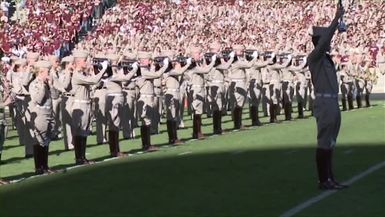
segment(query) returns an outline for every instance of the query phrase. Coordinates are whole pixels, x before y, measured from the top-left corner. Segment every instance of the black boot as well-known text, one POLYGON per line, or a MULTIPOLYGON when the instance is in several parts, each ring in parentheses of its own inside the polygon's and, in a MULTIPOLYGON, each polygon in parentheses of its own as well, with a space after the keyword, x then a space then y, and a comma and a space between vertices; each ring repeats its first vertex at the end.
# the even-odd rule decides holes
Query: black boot
POLYGON ((353 97, 350 95, 348 95, 348 104, 349 110, 353 110, 354 108, 353 101, 353 97))
POLYGON ((285 119, 286 121, 290 121, 292 119, 291 114, 291 110, 290 103, 285 103, 284 106, 285 119))
POLYGON ((77 165, 81 165, 84 164, 84 163, 81 156, 81 137, 79 136, 75 136, 73 137, 73 141, 75 156, 75 160, 77 165))
POLYGON ((45 146, 43 149, 43 163, 44 173, 50 174, 54 173, 58 172, 48 167, 48 163, 49 151, 49 146, 45 146))
POLYGON ((304 110, 303 105, 303 103, 299 102, 298 105, 298 119, 303 119, 304 117, 303 108, 304 110))
POLYGON ((0 165, 4 164, 6 163, 1 160, 2 158, 2 154, 0 152, 0 165))
POLYGON ((40 175, 44 174, 44 165, 43 167, 44 161, 43 157, 44 158, 42 150, 45 149, 39 145, 34 145, 33 148, 35 169, 35 173, 36 175, 40 175))
POLYGON ((222 112, 217 110, 218 111, 214 111, 213 116, 213 133, 218 135, 222 134, 221 120, 222 118, 222 112))
POLYGON ((142 148, 144 150, 146 150, 147 146, 147 139, 146 132, 146 128, 143 124, 140 129, 141 130, 141 134, 142 148))
POLYGON ((347 185, 341 184, 338 182, 336 180, 334 176, 332 163, 333 153, 333 149, 328 149, 330 150, 326 150, 327 166, 327 172, 329 181, 333 183, 335 189, 341 189, 346 188, 349 186, 347 185))
POLYGON ((357 108, 362 108, 362 102, 361 95, 357 95, 356 98, 357 104, 357 108))
POLYGON ((114 131, 110 130, 109 133, 109 145, 111 156, 112 157, 122 157, 127 155, 121 152, 120 153, 119 138, 119 133, 118 131, 114 131))
POLYGON ((347 111, 346 99, 344 98, 342 98, 342 111, 347 111))
POLYGON ((154 147, 151 143, 151 125, 147 126, 145 126, 146 136, 146 143, 147 141, 146 150, 147 152, 151 152, 159 150, 155 145, 154 147))
POLYGON ((256 106, 251 106, 249 107, 250 113, 250 117, 252 121, 252 126, 259 126, 260 123, 258 123, 259 119, 258 121, 258 111, 256 106))
POLYGON ((238 117, 238 107, 235 107, 233 111, 232 117, 233 116, 234 129, 240 129, 240 125, 238 117))
POLYGON ((202 132, 201 126, 202 124, 201 115, 194 115, 196 116, 195 118, 197 122, 196 121, 197 127, 197 139, 201 140, 204 139, 205 139, 205 137, 202 132))
POLYGON ((84 164, 94 164, 95 162, 91 160, 88 160, 86 157, 86 152, 87 140, 87 136, 81 136, 80 139, 81 143, 80 150, 82 152, 80 152, 83 163, 84 164))
POLYGON ((278 105, 276 104, 271 104, 270 107, 270 123, 278 123, 277 117, 277 113, 278 105))
POLYGON ((182 143, 182 141, 178 139, 177 131, 178 127, 178 121, 176 120, 174 120, 170 123, 172 123, 172 129, 173 135, 174 145, 180 145, 184 143, 183 141, 182 143))
POLYGON ((369 100, 370 94, 365 94, 365 97, 366 107, 370 107, 371 106, 370 103, 370 98, 369 100))
POLYGON ((198 119, 197 115, 194 114, 193 117, 193 133, 192 135, 193 139, 198 139, 198 126, 197 119, 198 119))
POLYGON ((316 162, 318 175, 318 179, 319 189, 324 190, 326 190, 332 188, 332 186, 329 182, 328 177, 328 173, 327 154, 327 150, 319 148, 317 148, 316 151, 316 162))
POLYGON ((167 120, 166 125, 167 123, 167 131, 169 140, 169 144, 175 144, 174 134, 173 129, 173 124, 171 120, 167 120))

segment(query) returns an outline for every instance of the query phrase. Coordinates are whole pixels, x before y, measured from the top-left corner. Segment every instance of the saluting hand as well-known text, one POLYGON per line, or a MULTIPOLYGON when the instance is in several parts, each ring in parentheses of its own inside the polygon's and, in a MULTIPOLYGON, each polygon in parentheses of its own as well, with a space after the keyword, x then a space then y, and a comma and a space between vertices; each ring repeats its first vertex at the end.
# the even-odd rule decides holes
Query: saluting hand
POLYGON ((344 8, 339 6, 338 5, 335 17, 338 18, 342 17, 345 12, 344 8))

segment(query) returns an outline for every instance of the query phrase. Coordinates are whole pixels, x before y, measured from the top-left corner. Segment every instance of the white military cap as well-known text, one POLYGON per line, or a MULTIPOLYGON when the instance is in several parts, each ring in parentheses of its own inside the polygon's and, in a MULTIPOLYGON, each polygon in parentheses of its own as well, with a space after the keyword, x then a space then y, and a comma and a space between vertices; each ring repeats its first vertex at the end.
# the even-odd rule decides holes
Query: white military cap
POLYGON ((130 52, 126 52, 122 54, 124 55, 123 56, 128 59, 136 59, 137 57, 138 56, 134 53, 130 52))
POLYGON ((27 60, 25 59, 16 59, 15 61, 15 65, 22 66, 23 66, 27 65, 27 60))
POLYGON ((61 61, 62 63, 66 62, 64 63, 69 63, 74 61, 74 57, 72 56, 68 56, 64 57, 61 61))
POLYGON ((106 54, 106 58, 110 60, 111 61, 118 61, 120 57, 119 55, 115 54, 108 54, 107 56, 106 54))
POLYGON ((152 55, 150 52, 140 51, 138 53, 138 59, 151 59, 152 55))
POLYGON ((50 62, 49 61, 41 60, 39 61, 37 61, 34 66, 37 68, 50 68, 52 66, 50 62))
POLYGON ((240 44, 237 44, 233 46, 233 49, 236 50, 243 50, 244 48, 244 46, 240 44))
POLYGON ((39 57, 40 56, 39 53, 33 52, 28 52, 27 55, 27 59, 37 60, 39 57))
POLYGON ((83 50, 77 50, 73 51, 73 57, 76 58, 87 58, 89 54, 87 51, 83 50))
POLYGON ((173 58, 175 54, 175 52, 171 50, 164 50, 166 51, 162 51, 161 54, 163 56, 165 56, 169 58, 169 59, 173 59, 173 58))

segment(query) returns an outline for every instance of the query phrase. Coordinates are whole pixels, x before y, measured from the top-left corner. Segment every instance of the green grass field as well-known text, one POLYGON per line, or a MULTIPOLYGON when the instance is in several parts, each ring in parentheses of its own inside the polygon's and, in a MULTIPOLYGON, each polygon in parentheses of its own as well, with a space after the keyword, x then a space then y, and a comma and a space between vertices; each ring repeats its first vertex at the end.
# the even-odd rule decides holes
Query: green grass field
MULTIPOLYGON (((236 132, 230 131, 221 136, 213 136, 201 141, 190 141, 192 129, 190 119, 186 123, 188 128, 179 131, 179 137, 188 140, 186 144, 176 147, 167 147, 167 132, 152 137, 152 143, 162 145, 161 150, 153 153, 135 154, 127 158, 110 160, 94 165, 75 168, 63 173, 27 179, 17 183, 0 187, 0 216, 211 216, 278 216, 295 206, 321 193, 317 188, 314 155, 316 143, 316 127, 314 118, 279 123, 236 132)), ((377 101, 375 107, 342 113, 342 126, 335 155, 335 170, 338 180, 346 181, 375 165, 385 160, 385 101, 377 101)), ((385 167, 356 182, 348 189, 336 193, 301 211, 297 216, 385 216, 384 196, 385 192, 385 167)), ((24 160, 24 147, 18 146, 18 141, 14 131, 10 135, 11 139, 6 141, 3 159, 7 164, 1 166, 1 176, 9 181, 33 175, 33 159, 24 160)), ((61 141, 51 143, 50 165, 57 169, 73 166, 74 156, 73 152, 62 151, 63 145, 61 141)), ((109 150, 107 145, 95 145, 95 136, 89 138, 88 158, 101 161, 108 158, 109 150)), ((140 139, 121 141, 121 150, 128 151, 140 148, 140 139)), ((212 132, 211 119, 205 119, 203 131, 208 134, 212 132)), ((224 120, 224 128, 231 129, 232 123, 227 116, 224 120)), ((244 124, 251 123, 244 114, 244 124)), ((262 122, 268 122, 265 117, 262 122)))

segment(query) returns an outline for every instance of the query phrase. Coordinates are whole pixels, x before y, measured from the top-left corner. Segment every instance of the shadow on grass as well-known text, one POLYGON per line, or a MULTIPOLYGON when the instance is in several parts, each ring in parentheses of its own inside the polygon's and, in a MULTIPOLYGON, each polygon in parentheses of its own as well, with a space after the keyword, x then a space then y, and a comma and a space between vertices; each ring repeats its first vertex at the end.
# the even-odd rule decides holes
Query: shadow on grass
MULTIPOLYGON (((0 216, 277 216, 300 201, 303 201, 312 196, 318 194, 314 158, 315 148, 303 148, 288 144, 286 148, 263 150, 244 150, 215 153, 176 155, 159 158, 124 158, 117 161, 109 161, 101 164, 93 165, 67 171, 65 174, 56 174, 37 178, 6 186, 0 187, 0 193, 5 199, 0 202, 0 216), (23 203, 23 209, 17 208, 23 203)), ((341 180, 347 180, 373 165, 383 161, 384 144, 343 144, 335 150, 335 169, 337 177, 341 180)), ((70 165, 59 165, 53 169, 62 169, 70 165)), ((97 160, 103 160, 108 157, 103 157, 97 160)))

